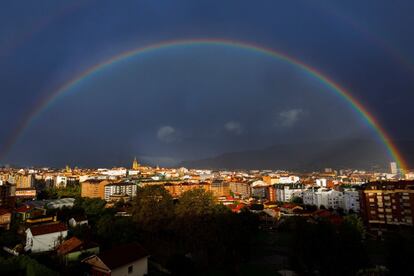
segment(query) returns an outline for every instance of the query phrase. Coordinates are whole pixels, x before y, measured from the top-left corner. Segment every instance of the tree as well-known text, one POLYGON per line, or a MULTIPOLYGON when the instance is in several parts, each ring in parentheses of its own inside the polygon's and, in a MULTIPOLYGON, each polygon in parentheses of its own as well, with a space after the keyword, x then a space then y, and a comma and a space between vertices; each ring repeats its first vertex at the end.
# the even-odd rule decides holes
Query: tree
POLYGON ((358 238, 363 239, 365 238, 366 230, 363 222, 361 218, 358 216, 354 214, 351 214, 344 217, 344 224, 347 224, 359 233, 360 237, 358 238))
POLYGON ((27 256, 22 255, 20 256, 7 258, 7 259, 0 258, 0 270, 2 275, 34 275, 32 276, 39 275, 58 275, 58 273, 49 269, 49 268, 39 263, 35 260, 27 256))
POLYGON ((96 232, 102 243, 109 247, 114 244, 119 244, 130 243, 138 240, 137 224, 128 217, 115 217, 108 212, 100 217, 96 225, 96 232))
POLYGON ((201 215, 212 214, 215 210, 216 204, 215 204, 213 196, 211 192, 208 192, 203 189, 193 189, 183 193, 179 199, 176 209, 177 216, 196 216, 201 215))
POLYGON ((293 196, 290 201, 292 203, 299 204, 303 204, 303 200, 302 198, 297 196, 293 196))
POLYGON ((106 201, 99 198, 77 198, 75 201, 74 207, 80 207, 85 211, 86 215, 90 215, 95 216, 100 214, 104 211, 106 203, 106 201))
POLYGON ((69 186, 62 188, 60 188, 56 189, 57 196, 60 198, 66 198, 70 197, 72 198, 79 197, 81 194, 81 190, 79 185, 74 185, 76 186, 69 186))
POLYGON ((157 231, 160 229, 165 227, 170 221, 174 213, 174 209, 173 198, 169 193, 163 186, 159 185, 150 185, 140 188, 138 188, 137 193, 133 207, 133 218, 144 231, 150 231, 148 232, 157 231))

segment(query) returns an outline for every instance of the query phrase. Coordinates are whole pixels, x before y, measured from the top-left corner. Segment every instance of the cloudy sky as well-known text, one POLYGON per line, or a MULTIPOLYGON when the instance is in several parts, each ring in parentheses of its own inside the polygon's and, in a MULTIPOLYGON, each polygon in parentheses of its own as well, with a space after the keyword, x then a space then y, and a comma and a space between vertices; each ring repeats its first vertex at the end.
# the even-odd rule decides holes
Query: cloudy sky
POLYGON ((413 113, 411 106, 414 99, 414 18, 411 13, 414 7, 413 1, 291 1, 121 1, 52 1, 3 1, 0 13, 0 89, 1 93, 0 130, 1 163, 28 165, 55 165, 106 166, 127 164, 132 157, 154 164, 170 165, 183 160, 203 158, 226 152, 262 148, 273 144, 360 138, 377 140, 376 135, 348 103, 336 95, 334 91, 296 66, 254 51, 220 45, 191 45, 167 48, 131 58, 107 67, 68 90, 65 95, 57 99, 22 131, 17 131, 44 99, 55 92, 59 87, 91 67, 125 51, 169 40, 201 38, 219 38, 242 41, 281 51, 317 69, 344 87, 368 109, 395 140, 414 140, 414 131, 409 127, 413 113))

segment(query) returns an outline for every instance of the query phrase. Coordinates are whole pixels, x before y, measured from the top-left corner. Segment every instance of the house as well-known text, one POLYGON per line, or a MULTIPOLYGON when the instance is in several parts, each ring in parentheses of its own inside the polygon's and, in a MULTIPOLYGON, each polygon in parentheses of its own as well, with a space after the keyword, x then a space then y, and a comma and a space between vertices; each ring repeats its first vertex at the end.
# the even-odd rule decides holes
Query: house
POLYGON ((335 225, 339 225, 342 224, 343 220, 344 219, 340 216, 332 213, 331 211, 322 209, 320 210, 314 211, 312 215, 315 220, 319 220, 322 219, 327 220, 331 223, 335 225))
POLYGON ((284 215, 294 215, 298 213, 303 210, 303 207, 300 206, 292 203, 286 203, 282 205, 280 209, 284 215))
POLYGON ((246 207, 247 205, 243 203, 240 203, 236 204, 238 205, 234 204, 228 206, 232 211, 232 212, 236 213, 240 213, 242 209, 246 207))
POLYGON ((0 228, 2 228, 8 230, 9 230, 11 221, 11 213, 8 209, 1 207, 0 208, 0 228))
POLYGON ((269 209, 265 209, 259 214, 259 218, 261 222, 261 227, 265 227, 265 228, 269 227, 271 229, 273 228, 280 217, 280 209, 278 208, 273 208, 269 209))
POLYGON ((93 243, 86 243, 82 241, 75 237, 73 237, 63 242, 57 249, 57 254, 67 263, 71 261, 75 261, 78 260, 81 255, 89 253, 90 254, 99 254, 99 247, 97 244, 93 243))
POLYGON ((42 208, 43 207, 34 206, 30 204, 25 204, 15 209, 15 214, 16 218, 24 222, 25 221, 30 218, 34 218, 44 216, 46 215, 46 209, 42 208))
POLYGON ((59 223, 51 223, 38 225, 29 227, 26 231, 26 242, 25 251, 40 252, 52 251, 56 248, 67 235, 68 229, 66 225, 62 223, 58 222, 59 223))
POLYGON ((71 208, 73 207, 75 202, 75 198, 64 198, 62 199, 57 199, 49 202, 46 206, 51 209, 60 209, 64 207, 71 208))
POLYGON ((84 215, 76 215, 69 219, 68 222, 69 226, 73 228, 79 226, 84 225, 88 225, 88 220, 86 216, 84 215))
POLYGON ((148 258, 149 256, 147 252, 141 245, 135 243, 115 247, 98 255, 93 255, 84 259, 82 262, 88 264, 90 267, 90 275, 110 275, 112 276, 123 275, 140 276, 148 274, 148 258))

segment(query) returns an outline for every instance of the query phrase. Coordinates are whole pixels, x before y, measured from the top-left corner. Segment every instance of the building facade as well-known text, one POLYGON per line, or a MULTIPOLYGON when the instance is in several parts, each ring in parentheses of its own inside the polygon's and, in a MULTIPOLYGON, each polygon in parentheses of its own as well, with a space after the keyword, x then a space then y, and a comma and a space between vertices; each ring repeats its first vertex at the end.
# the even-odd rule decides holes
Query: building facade
POLYGON ((413 226, 414 215, 414 181, 384 181, 382 182, 373 182, 365 184, 364 185, 360 192, 361 204, 361 215, 365 223, 371 228, 381 229, 398 225, 409 226, 413 226))
POLYGON ((134 183, 125 182, 121 182, 119 183, 113 183, 105 185, 104 190, 104 198, 107 202, 108 201, 110 200, 111 196, 118 195, 127 195, 131 200, 137 193, 137 185, 134 183))
POLYGON ((94 179, 90 179, 81 183, 81 195, 82 197, 95 198, 99 198, 104 199, 105 197, 105 186, 110 183, 110 182, 106 180, 94 179))

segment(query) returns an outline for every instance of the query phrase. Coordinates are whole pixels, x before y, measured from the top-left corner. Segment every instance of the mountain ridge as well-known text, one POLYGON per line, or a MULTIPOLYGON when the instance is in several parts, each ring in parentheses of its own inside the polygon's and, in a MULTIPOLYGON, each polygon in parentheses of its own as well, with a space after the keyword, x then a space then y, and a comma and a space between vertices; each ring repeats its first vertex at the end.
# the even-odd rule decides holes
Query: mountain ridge
MULTIPOLYGON (((313 142, 307 142, 291 144, 276 144, 262 149, 230 152, 223 153, 213 157, 181 162, 180 166, 196 168, 215 169, 279 169, 305 171, 314 170, 319 170, 328 167, 338 169, 352 168, 357 169, 388 169, 392 159, 383 144, 377 141, 358 139, 350 140, 321 141, 313 142)), ((393 141, 403 154, 404 157, 411 157, 406 161, 409 165, 413 164, 412 156, 414 156, 414 141, 393 141)))

